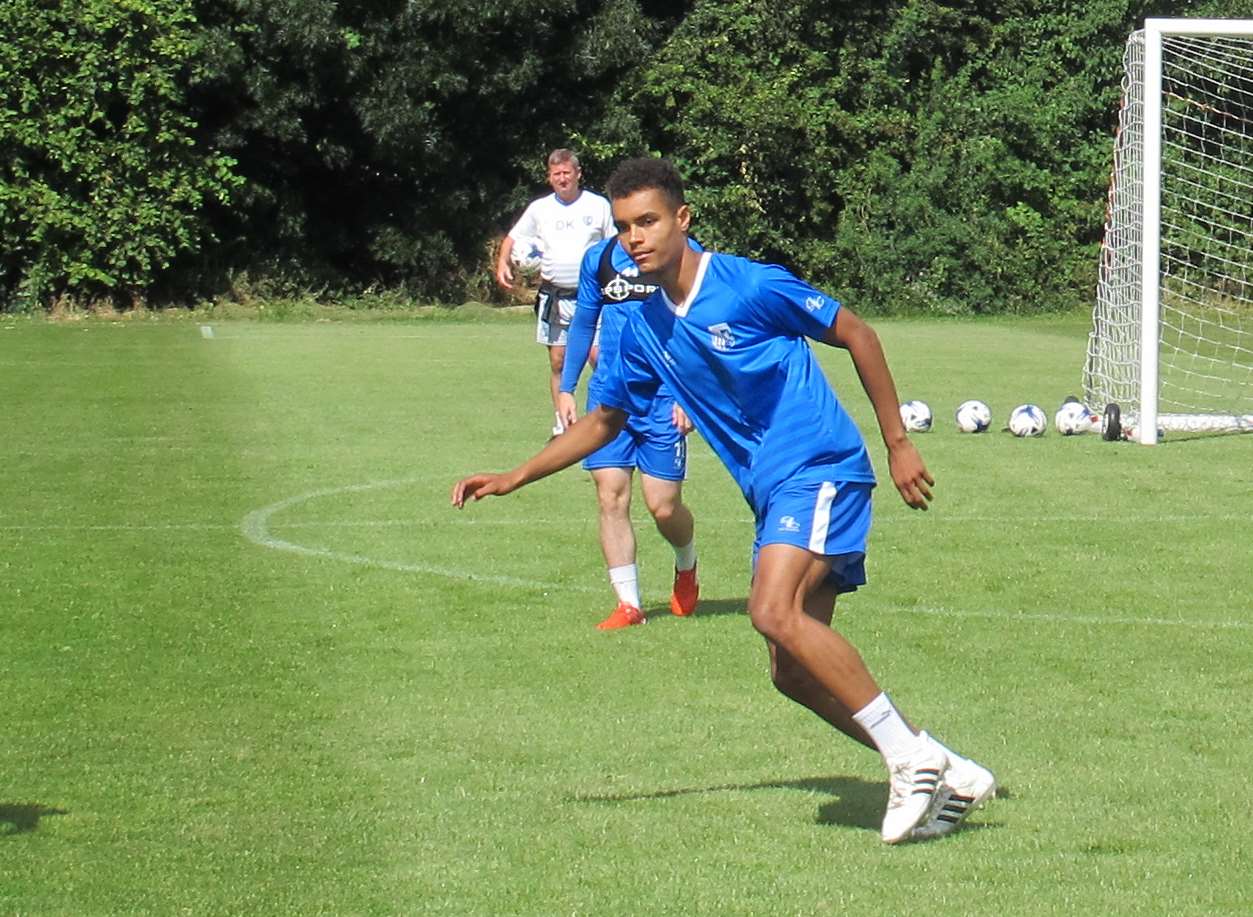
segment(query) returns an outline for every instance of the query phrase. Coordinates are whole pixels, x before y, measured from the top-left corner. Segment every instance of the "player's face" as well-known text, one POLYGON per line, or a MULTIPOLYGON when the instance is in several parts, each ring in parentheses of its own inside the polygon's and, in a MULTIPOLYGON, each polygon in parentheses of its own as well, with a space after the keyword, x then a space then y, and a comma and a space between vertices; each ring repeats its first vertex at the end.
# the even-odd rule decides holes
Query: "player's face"
POLYGON ((612 201, 614 221, 619 234, 619 242, 643 273, 662 273, 680 262, 687 244, 687 232, 690 222, 690 213, 686 203, 676 208, 660 190, 645 189, 612 201))
POLYGON ((572 162, 567 161, 550 165, 548 172, 548 181, 554 192, 563 200, 570 201, 577 195, 581 172, 572 162))

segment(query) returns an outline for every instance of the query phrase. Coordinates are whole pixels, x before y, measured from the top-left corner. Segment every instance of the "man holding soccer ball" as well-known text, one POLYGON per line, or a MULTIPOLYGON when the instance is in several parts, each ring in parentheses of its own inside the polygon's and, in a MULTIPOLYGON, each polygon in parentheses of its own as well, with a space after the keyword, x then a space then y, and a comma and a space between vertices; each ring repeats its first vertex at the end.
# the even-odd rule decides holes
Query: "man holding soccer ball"
POLYGON ((613 438, 631 414, 645 412, 664 383, 736 480, 757 519, 749 609, 753 625, 767 641, 775 687, 847 735, 880 752, 889 771, 889 799, 882 827, 882 839, 889 844, 946 834, 996 790, 992 773, 912 728, 878 686, 855 647, 831 627, 837 595, 865 584, 864 564, 874 475, 863 439, 825 379, 804 336, 847 350, 875 411, 887 452, 891 479, 908 506, 926 510, 934 481, 902 425, 895 386, 876 333, 851 311, 780 267, 691 249, 686 238, 690 217, 680 176, 667 161, 647 158, 624 161, 607 183, 619 240, 640 270, 653 276, 662 288, 632 311, 621 335, 617 362, 603 367, 606 376, 599 406, 511 473, 472 475, 453 486, 453 505, 506 493, 571 465, 613 438))
POLYGON ((537 321, 536 340, 547 347, 549 359, 549 385, 554 414, 553 436, 563 432, 564 426, 558 404, 559 388, 569 325, 575 311, 580 267, 583 254, 589 246, 614 234, 609 202, 603 197, 580 187, 582 172, 575 152, 567 149, 556 149, 548 156, 548 181, 553 193, 532 202, 506 236, 498 254, 495 273, 496 282, 508 292, 514 289, 512 259, 515 245, 537 239, 542 253, 540 268, 541 282, 536 301, 537 321))

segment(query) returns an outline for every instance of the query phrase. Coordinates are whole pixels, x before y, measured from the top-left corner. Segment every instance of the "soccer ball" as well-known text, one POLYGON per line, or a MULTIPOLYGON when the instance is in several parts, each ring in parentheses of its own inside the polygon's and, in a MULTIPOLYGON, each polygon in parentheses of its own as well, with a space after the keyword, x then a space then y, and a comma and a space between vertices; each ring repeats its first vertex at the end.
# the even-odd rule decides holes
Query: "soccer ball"
POLYGON ((1087 406, 1076 400, 1071 400, 1062 404, 1054 417, 1054 426, 1061 435, 1068 436, 1090 432, 1100 428, 1101 417, 1093 413, 1087 406))
POLYGON ((980 400, 967 400, 958 407, 955 414, 957 425, 962 432, 975 433, 986 431, 991 423, 991 412, 989 407, 980 400))
POLYGON ((900 405, 900 412, 901 418, 907 432, 924 432, 930 430, 933 418, 931 410, 925 402, 918 400, 911 400, 900 405))
POLYGON ((1024 404, 1015 408, 1011 413, 1008 426, 1011 433, 1018 437, 1030 437, 1043 435, 1046 428, 1046 417, 1044 411, 1039 407, 1033 404, 1024 404))
POLYGON ((538 239, 530 238, 516 239, 509 258, 523 273, 530 273, 539 270, 543 256, 543 252, 538 239))

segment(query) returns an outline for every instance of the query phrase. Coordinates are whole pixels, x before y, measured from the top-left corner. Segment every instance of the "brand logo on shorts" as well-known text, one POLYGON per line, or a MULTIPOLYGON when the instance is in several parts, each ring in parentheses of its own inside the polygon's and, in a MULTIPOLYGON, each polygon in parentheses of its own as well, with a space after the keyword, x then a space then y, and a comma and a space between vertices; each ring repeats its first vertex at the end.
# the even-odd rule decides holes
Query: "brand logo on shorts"
POLYGON ((800 526, 797 520, 792 515, 784 515, 779 521, 778 530, 784 532, 800 532, 800 526))
POLYGON ((819 296, 809 296, 805 302, 805 308, 810 312, 815 312, 822 308, 824 301, 823 297, 819 296))
POLYGON ((714 325, 708 326, 708 330, 712 333, 711 340, 711 344, 714 349, 720 351, 727 351, 736 343, 730 327, 727 323, 719 323, 714 325))

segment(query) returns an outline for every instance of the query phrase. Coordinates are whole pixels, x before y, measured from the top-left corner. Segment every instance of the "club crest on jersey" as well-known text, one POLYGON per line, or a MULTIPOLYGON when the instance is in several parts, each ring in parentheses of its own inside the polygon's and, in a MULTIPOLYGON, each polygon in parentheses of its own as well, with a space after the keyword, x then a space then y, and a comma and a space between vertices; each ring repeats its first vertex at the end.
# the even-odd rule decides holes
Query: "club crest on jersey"
POLYGON ((726 351, 735 345, 735 340, 730 327, 727 323, 719 323, 707 327, 711 334, 711 344, 714 349, 720 351, 726 351))
POLYGON ((800 525, 794 516, 786 515, 780 518, 778 527, 778 531, 795 533, 800 531, 800 525))
POLYGON ((810 312, 816 312, 821 309, 824 303, 824 300, 822 296, 808 296, 805 301, 805 308, 810 312))

